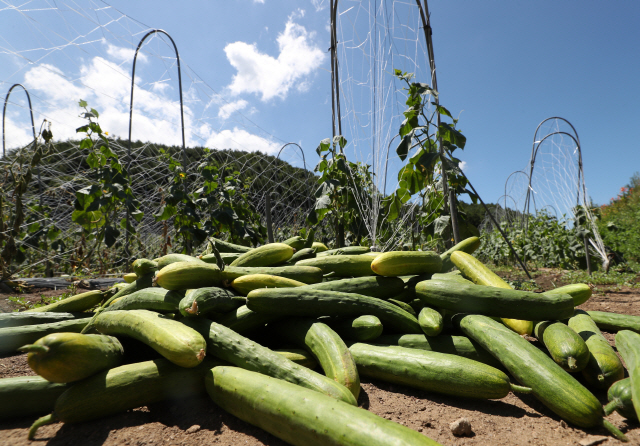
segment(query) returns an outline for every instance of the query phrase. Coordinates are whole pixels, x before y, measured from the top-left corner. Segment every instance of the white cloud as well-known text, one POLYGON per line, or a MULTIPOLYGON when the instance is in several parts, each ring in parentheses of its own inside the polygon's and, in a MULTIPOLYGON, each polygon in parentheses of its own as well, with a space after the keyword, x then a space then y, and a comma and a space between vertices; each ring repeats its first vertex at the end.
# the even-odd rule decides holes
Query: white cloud
POLYGON ((311 0, 311 2, 317 12, 318 12, 326 8, 325 0, 311 0))
POLYGON ((254 0, 254 3, 258 3, 263 4, 265 3, 265 0, 254 0))
POLYGON ((274 154, 279 150, 282 144, 271 141, 241 129, 235 128, 232 130, 224 130, 211 136, 206 142, 206 146, 213 149, 233 149, 251 152, 258 151, 268 154, 274 154))
MULTIPOLYGON (((114 59, 118 61, 123 62, 133 63, 133 59, 135 54, 135 50, 131 48, 126 48, 117 46, 106 42, 106 40, 102 40, 107 46, 106 51, 109 56, 114 59)), ((142 52, 138 53, 137 61, 147 62, 147 56, 142 52)))
POLYGON ((237 72, 228 88, 234 96, 243 93, 253 93, 260 94, 263 101, 269 100, 275 97, 285 98, 291 88, 305 83, 305 77, 309 75, 321 65, 326 56, 322 50, 310 42, 314 34, 307 31, 304 27, 293 22, 291 16, 285 27, 284 32, 278 35, 277 40, 280 54, 275 58, 258 50, 256 45, 238 41, 227 45, 224 49, 228 59, 237 72))
POLYGON ((228 119, 234 112, 244 109, 249 103, 245 100, 239 100, 229 103, 225 104, 221 106, 218 113, 218 117, 224 120, 228 119))
POLYGON ((459 163, 459 167, 462 171, 466 171, 468 166, 466 161, 462 161, 459 163))

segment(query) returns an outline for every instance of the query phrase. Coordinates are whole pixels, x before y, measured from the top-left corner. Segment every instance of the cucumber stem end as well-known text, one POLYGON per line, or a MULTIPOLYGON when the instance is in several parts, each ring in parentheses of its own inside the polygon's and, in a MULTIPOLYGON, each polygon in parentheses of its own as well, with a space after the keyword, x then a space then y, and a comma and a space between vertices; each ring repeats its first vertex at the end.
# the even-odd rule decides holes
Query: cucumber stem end
POLYGON ((603 427, 608 430, 611 434, 619 440, 623 442, 627 442, 629 441, 627 437, 615 426, 610 422, 607 420, 603 418, 602 423, 603 427))
POLYGON ((515 393, 530 394, 533 390, 529 387, 522 386, 511 383, 510 382, 510 387, 512 392, 515 393))
POLYGON ((614 398, 606 405, 603 408, 605 416, 609 415, 620 406, 621 401, 617 398, 614 398))
POLYGON ((24 352, 28 352, 45 353, 49 352, 49 347, 44 345, 40 345, 30 344, 29 345, 25 345, 19 348, 18 350, 24 352))
POLYGON ((33 440, 35 436, 36 432, 38 428, 44 425, 51 424, 59 420, 57 418, 54 414, 50 414, 40 418, 35 421, 29 429, 28 436, 28 440, 33 440))

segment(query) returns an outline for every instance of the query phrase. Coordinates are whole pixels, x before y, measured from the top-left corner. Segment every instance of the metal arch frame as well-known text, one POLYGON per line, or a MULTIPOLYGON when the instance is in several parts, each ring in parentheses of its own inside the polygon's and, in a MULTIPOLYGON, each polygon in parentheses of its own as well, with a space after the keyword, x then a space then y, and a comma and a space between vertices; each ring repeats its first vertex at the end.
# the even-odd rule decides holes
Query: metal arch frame
POLYGON ((3 154, 3 158, 7 157, 6 156, 5 135, 5 125, 6 109, 8 104, 8 100, 14 88, 21 87, 25 93, 27 97, 28 102, 32 128, 33 139, 35 140, 36 136, 34 120, 32 105, 29 93, 27 89, 21 84, 18 83, 11 86, 8 91, 5 97, 3 109, 2 122, 2 134, 3 154))
MULTIPOLYGON (((161 29, 153 29, 146 34, 140 41, 137 47, 134 55, 131 80, 131 89, 129 117, 128 150, 127 173, 130 169, 131 161, 132 160, 131 151, 132 120, 133 110, 133 102, 135 82, 135 76, 137 57, 140 49, 146 39, 153 34, 162 33, 168 37, 172 44, 176 55, 178 74, 179 97, 180 103, 181 126, 182 142, 182 148, 183 168, 186 169, 187 165, 184 118, 183 103, 183 97, 181 75, 180 56, 176 44, 170 35, 165 31, 161 29)), ((130 217, 128 207, 126 213, 126 226, 125 231, 126 235, 125 248, 125 254, 128 264, 129 252, 129 232, 128 230, 130 217)), ((191 248, 190 243, 187 243, 187 253, 191 254, 191 248)), ((184 186, 186 194, 186 180, 184 186)))

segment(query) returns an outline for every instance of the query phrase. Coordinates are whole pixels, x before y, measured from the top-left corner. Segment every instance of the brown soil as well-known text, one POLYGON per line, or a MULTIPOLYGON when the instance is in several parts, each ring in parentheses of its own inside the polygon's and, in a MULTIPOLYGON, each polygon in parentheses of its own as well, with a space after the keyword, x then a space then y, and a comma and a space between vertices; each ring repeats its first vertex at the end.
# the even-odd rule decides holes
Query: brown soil
MULTIPOLYGON (((577 445, 588 437, 607 436, 606 440, 599 444, 609 446, 623 444, 613 438, 603 429, 579 429, 567 425, 532 396, 510 394, 502 400, 468 400, 444 396, 368 379, 363 379, 359 405, 378 415, 405 425, 445 445, 577 445), (457 438, 452 435, 448 424, 464 416, 471 421, 473 436, 457 438)), ((35 443, 27 440, 27 430, 34 419, 19 419, 0 422, 0 445, 154 445, 285 445, 281 440, 230 415, 219 408, 206 396, 175 402, 159 403, 100 420, 74 425, 54 424, 40 428, 35 443)), ((632 288, 615 289, 599 285, 598 292, 580 308, 640 315, 640 289, 632 288)), ((33 374, 26 363, 26 354, 0 358, 0 378, 33 374)), ((631 444, 640 445, 640 425, 636 422, 629 422, 614 412, 608 419, 628 436, 631 444)), ((537 278, 542 289, 552 288, 550 277, 537 278)), ((606 392, 595 392, 602 402, 606 402, 606 392)), ((6 295, 0 295, 0 307, 4 308, 6 295)), ((613 343, 613 335, 606 333, 606 337, 613 343)), ((556 287, 562 285, 555 280, 556 287)))

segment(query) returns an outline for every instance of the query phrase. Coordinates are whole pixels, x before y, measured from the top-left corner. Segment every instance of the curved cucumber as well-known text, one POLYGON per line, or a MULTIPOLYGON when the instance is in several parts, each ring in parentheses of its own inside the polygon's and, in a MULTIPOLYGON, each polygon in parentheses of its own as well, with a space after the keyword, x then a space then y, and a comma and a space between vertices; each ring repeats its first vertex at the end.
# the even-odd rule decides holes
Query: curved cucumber
POLYGON ((129 284, 134 282, 137 278, 138 277, 136 273, 127 273, 122 277, 125 282, 129 284))
POLYGON ((578 306, 584 303, 590 298, 592 294, 592 290, 588 285, 584 284, 572 284, 560 287, 548 291, 545 293, 567 294, 571 295, 574 301, 574 306, 578 306))
POLYGON ((343 318, 336 321, 329 320, 325 321, 328 325, 336 331, 341 338, 363 342, 373 340, 379 337, 383 331, 383 325, 378 317, 370 315, 363 315, 363 316, 343 318))
POLYGON ((221 325, 202 318, 188 318, 183 320, 184 324, 196 330, 207 339, 207 348, 209 353, 239 367, 291 382, 298 385, 324 394, 353 405, 357 405, 356 400, 347 388, 329 378, 290 361, 283 356, 249 339, 244 337, 221 325))
POLYGON ((416 295, 428 305, 457 312, 479 314, 504 318, 510 318, 526 320, 551 320, 567 318, 573 314, 573 299, 568 295, 559 294, 555 295, 540 294, 531 292, 462 283, 457 281, 428 280, 416 284, 416 295))
POLYGON ((223 282, 230 282, 241 276, 257 274, 268 274, 287 278, 308 284, 313 284, 322 282, 323 278, 323 273, 321 269, 312 267, 290 266, 256 268, 252 267, 234 267, 228 266, 222 273, 223 282))
POLYGON ((295 446, 318 445, 380 446, 437 446, 440 444, 419 433, 399 424, 385 419, 365 410, 330 398, 318 392, 302 388, 290 383, 257 373, 233 367, 216 367, 205 376, 205 384, 208 394, 217 405, 233 415, 274 435, 288 443, 295 446))
POLYGON ((360 381, 357 368, 349 349, 339 335, 327 325, 312 319, 289 319, 275 324, 275 332, 283 339, 292 342, 300 347, 307 348, 315 357, 325 373, 325 375, 348 388, 357 401, 360 391, 360 381))
POLYGON ((219 252, 238 253, 244 253, 248 252, 253 249, 253 248, 232 243, 231 242, 223 241, 213 237, 208 238, 214 245, 219 252))
POLYGON ((26 311, 24 312, 0 313, 0 328, 18 327, 22 326, 58 322, 83 318, 91 317, 92 313, 76 313, 54 312, 45 313, 26 311))
POLYGON ((98 310, 99 312, 110 305, 114 301, 123 297, 131 294, 137 291, 152 287, 155 273, 150 273, 137 279, 133 282, 120 289, 103 304, 98 310))
POLYGON ((633 398, 630 378, 625 378, 614 383, 608 390, 607 395, 609 402, 604 409, 605 415, 609 415, 614 410, 627 419, 638 420, 633 403, 633 398))
POLYGON ((372 256, 362 255, 332 255, 328 256, 317 256, 316 258, 297 261, 296 266, 307 266, 320 268, 324 274, 332 273, 338 277, 353 277, 371 276, 375 274, 371 269, 371 264, 373 260, 372 256))
POLYGON ((316 257, 316 250, 313 248, 303 248, 296 251, 293 255, 286 263, 294 266, 297 261, 316 257))
POLYGON ((245 296, 252 290, 262 288, 281 288, 305 286, 306 284, 295 280, 273 275, 263 274, 250 275, 242 276, 234 280, 231 284, 232 289, 245 296))
POLYGON ((140 277, 158 270, 158 263, 152 260, 146 259, 136 259, 132 264, 133 271, 136 275, 140 277))
POLYGON ((401 278, 393 277, 370 276, 366 277, 358 277, 338 280, 308 285, 306 288, 330 291, 335 291, 358 294, 382 299, 386 299, 393 297, 402 292, 405 286, 404 282, 401 278))
POLYGON ((50 412, 53 408, 56 400, 65 390, 69 388, 69 384, 57 383, 53 383, 39 376, 19 376, 21 377, 4 378, 0 379, 0 420, 16 417, 41 415, 50 412))
POLYGON ((37 420, 29 429, 29 439, 33 439, 39 426, 59 421, 66 423, 75 423, 96 419, 168 399, 180 399, 201 393, 205 390, 203 376, 213 367, 221 363, 208 359, 198 367, 192 368, 179 367, 164 359, 154 359, 156 360, 124 365, 102 372, 77 383, 70 387, 56 400, 53 413, 37 420))
POLYGON ((303 349, 275 349, 274 352, 297 364, 310 369, 314 369, 318 364, 315 358, 310 353, 303 349))
POLYGON ((244 305, 247 301, 243 296, 239 296, 232 291, 225 288, 213 287, 204 287, 187 292, 186 296, 180 300, 178 307, 181 314, 186 317, 206 314, 211 312, 222 313, 226 313, 234 310, 244 305))
POLYGON ((28 352, 27 359, 29 365, 34 372, 51 382, 64 383, 81 380, 101 371, 118 366, 122 361, 124 353, 123 348, 119 341, 114 337, 101 335, 85 335, 77 333, 54 333, 41 338, 32 344, 23 346, 20 350, 28 352))
POLYGON ((52 333, 67 332, 79 332, 90 322, 91 318, 75 319, 49 323, 16 327, 0 328, 0 355, 13 354, 22 346, 36 342, 40 338, 52 333))
POLYGON ((621 330, 629 330, 640 334, 640 316, 627 315, 610 312, 592 311, 586 311, 600 329, 609 332, 617 332, 621 330))
POLYGON ((328 251, 328 247, 323 243, 322 242, 314 241, 310 247, 316 250, 316 253, 324 252, 328 251))
POLYGON ((184 254, 172 253, 174 254, 168 254, 164 256, 153 259, 153 261, 157 263, 157 269, 159 270, 173 263, 186 262, 201 262, 201 260, 196 257, 184 254))
MULTIPOLYGON (((226 265, 230 264, 242 254, 240 253, 219 253, 222 260, 226 265)), ((209 254, 201 255, 199 258, 206 263, 217 264, 217 259, 216 255, 212 253, 213 254, 209 254)))
POLYGON ((418 317, 418 321, 425 335, 430 336, 435 336, 439 335, 442 331, 444 326, 443 317, 439 312, 429 307, 425 307, 421 309, 418 317))
POLYGON ((615 337, 616 346, 622 357, 626 362, 629 374, 632 400, 636 415, 636 418, 640 419, 640 334, 627 330, 622 330, 617 333, 615 337))
POLYGON ((238 333, 246 333, 263 327, 268 323, 277 320, 281 316, 272 314, 258 313, 251 310, 245 305, 243 305, 234 310, 221 315, 215 318, 215 322, 229 328, 238 333))
POLYGON ((71 296, 51 304, 30 310, 30 312, 83 312, 101 303, 101 302, 105 297, 105 292, 98 290, 91 291, 71 296))
POLYGON ((463 332, 477 342, 495 356, 518 381, 532 389, 532 394, 546 406, 566 421, 581 427, 605 426, 619 438, 626 438, 614 426, 604 420, 602 406, 597 398, 542 351, 523 338, 500 323, 488 317, 479 315, 463 315, 457 319, 463 332))
POLYGON ((575 310, 575 315, 569 319, 568 326, 576 332, 585 342, 590 352, 590 357, 586 367, 581 371, 588 384, 600 389, 607 389, 615 382, 624 377, 624 368, 620 360, 611 346, 601 333, 595 323, 585 311, 581 310, 575 310))
POLYGON ((388 302, 393 304, 397 306, 407 312, 413 316, 417 318, 418 317, 418 313, 416 312, 412 306, 407 303, 400 300, 398 300, 391 298, 393 299, 387 299, 388 302))
POLYGON ((178 262, 169 265, 158 271, 155 276, 155 283, 159 286, 168 290, 183 290, 203 287, 218 286, 222 284, 221 272, 217 265, 203 262, 178 262))
POLYGON ((130 310, 126 311, 110 311, 101 313, 94 321, 95 328, 101 333, 111 335, 122 335, 131 337, 140 341, 151 347, 171 362, 182 367, 195 367, 204 359, 206 346, 204 338, 194 330, 176 321, 166 318, 155 312, 144 310, 130 310))
POLYGON ((177 291, 170 291, 163 288, 154 287, 156 288, 148 288, 140 290, 115 300, 106 308, 102 311, 127 310, 142 309, 160 312, 174 312, 178 309, 178 305, 184 294, 183 292, 177 291))
POLYGON ((250 292, 247 298, 247 307, 253 311, 261 313, 285 316, 304 316, 309 317, 363 315, 368 314, 376 316, 390 329, 403 333, 421 333, 422 331, 415 317, 393 304, 376 298, 356 294, 307 289, 303 287, 296 288, 270 289, 260 289, 250 292))
POLYGON ((441 271, 442 265, 442 261, 439 255, 432 251, 393 251, 383 253, 375 258, 371 264, 371 269, 377 274, 384 276, 417 275, 422 274, 437 273, 441 271))
POLYGON ((305 246, 305 239, 304 239, 300 236, 295 236, 293 237, 285 240, 280 243, 284 244, 289 245, 297 251, 303 249, 305 246))
POLYGON ((350 247, 337 248, 328 250, 321 251, 317 251, 317 256, 319 257, 323 256, 346 255, 357 255, 364 254, 370 252, 370 248, 363 246, 348 246, 350 247))
POLYGON ((477 237, 471 237, 462 241, 451 248, 444 253, 440 255, 442 262, 442 267, 440 271, 441 273, 445 273, 451 270, 455 266, 450 258, 452 253, 457 251, 461 251, 471 255, 481 244, 481 240, 477 237))
POLYGON ((229 266, 240 267, 266 267, 276 265, 287 261, 293 256, 294 248, 284 243, 271 243, 259 247, 243 254, 233 261, 229 266))
POLYGON ((430 351, 407 348, 396 346, 385 346, 357 343, 350 346, 350 350, 361 374, 388 382, 400 384, 433 392, 462 397, 497 399, 505 397, 511 391, 511 385, 509 379, 505 373, 488 365, 459 356, 430 351))
POLYGON ((534 331, 536 338, 544 344, 553 360, 565 370, 569 372, 578 372, 582 370, 587 366, 590 356, 589 349, 581 337, 573 330, 565 324, 561 322, 544 321, 536 324, 534 331))

